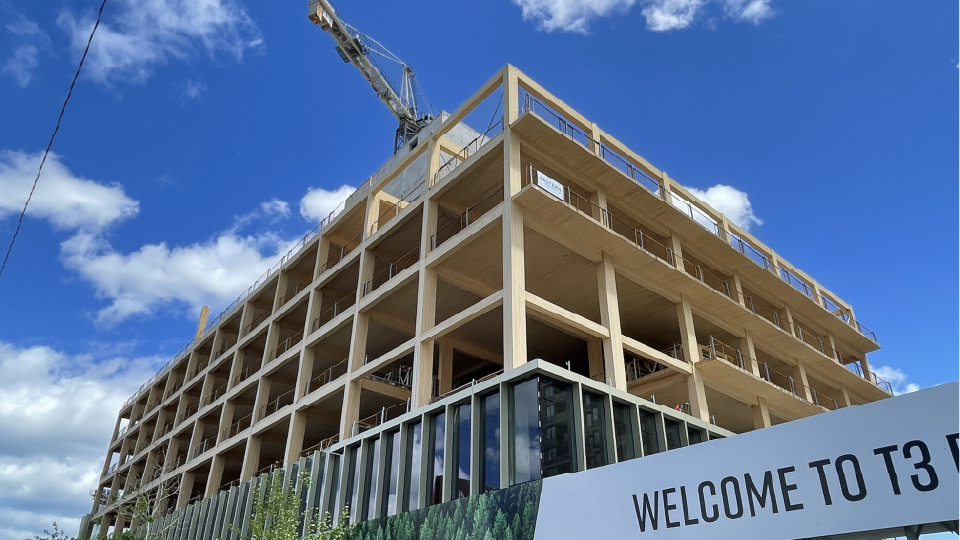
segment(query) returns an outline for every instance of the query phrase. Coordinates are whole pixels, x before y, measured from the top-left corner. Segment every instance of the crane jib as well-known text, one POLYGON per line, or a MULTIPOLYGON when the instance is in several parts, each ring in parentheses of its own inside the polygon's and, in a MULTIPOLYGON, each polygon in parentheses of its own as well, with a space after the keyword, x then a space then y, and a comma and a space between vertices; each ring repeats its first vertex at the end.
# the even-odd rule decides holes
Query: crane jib
POLYGON ((416 84, 414 70, 374 39, 359 31, 341 19, 329 0, 310 0, 308 7, 310 20, 332 36, 336 43, 335 49, 343 62, 354 64, 374 90, 384 104, 400 123, 396 133, 394 151, 398 151, 417 135, 421 129, 432 121, 433 115, 418 113, 417 95, 413 89, 416 84), (402 69, 402 78, 399 91, 378 67, 371 55, 382 57, 400 65, 402 69))

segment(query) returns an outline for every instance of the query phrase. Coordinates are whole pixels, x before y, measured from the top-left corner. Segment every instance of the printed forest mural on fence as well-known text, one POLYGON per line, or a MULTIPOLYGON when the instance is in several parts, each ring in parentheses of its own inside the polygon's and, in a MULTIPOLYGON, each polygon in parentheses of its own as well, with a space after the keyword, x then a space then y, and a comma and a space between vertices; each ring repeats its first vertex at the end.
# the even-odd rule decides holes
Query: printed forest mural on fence
POLYGON ((533 540, 542 485, 541 481, 534 481, 508 488, 490 492, 388 517, 358 523, 350 534, 351 540, 533 540))

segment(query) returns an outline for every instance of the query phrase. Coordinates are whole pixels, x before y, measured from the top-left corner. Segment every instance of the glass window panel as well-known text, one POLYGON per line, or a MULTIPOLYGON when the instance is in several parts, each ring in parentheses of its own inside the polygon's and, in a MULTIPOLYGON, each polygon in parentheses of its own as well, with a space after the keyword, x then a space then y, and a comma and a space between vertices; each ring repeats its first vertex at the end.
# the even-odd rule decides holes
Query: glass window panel
POLYGON ((667 443, 667 449, 670 450, 681 447, 681 427, 678 421, 667 418, 664 418, 667 443))
POLYGON ((456 442, 457 447, 456 454, 457 479, 453 489, 452 499, 469 496, 470 492, 470 452, 471 421, 472 413, 471 409, 472 405, 468 402, 457 407, 455 423, 457 427, 456 442))
POLYGON ((540 402, 541 467, 541 474, 543 478, 565 473, 575 472, 573 441, 572 394, 570 386, 541 376, 539 380, 540 402))
POLYGON ((379 437, 373 441, 372 448, 372 452, 368 452, 366 467, 366 486, 367 500, 366 519, 372 519, 379 516, 376 515, 376 500, 378 485, 378 468, 380 453, 380 447, 381 443, 379 437))
POLYGON ((500 393, 494 393, 483 398, 483 415, 482 419, 483 425, 484 448, 483 471, 483 492, 497 490, 500 486, 500 393))
POLYGON ((442 502, 443 492, 444 459, 445 425, 445 413, 440 413, 433 416, 432 420, 431 447, 433 451, 429 477, 430 479, 430 504, 437 504, 442 502))
POLYGON ((688 427, 688 438, 690 445, 695 444, 703 442, 704 439, 703 434, 700 430, 692 427, 688 427))
POLYGON ((331 487, 329 500, 327 502, 326 511, 330 513, 332 517, 334 525, 338 522, 340 512, 337 506, 340 493, 340 478, 341 468, 340 457, 335 454, 331 454, 330 458, 331 476, 331 487))
POLYGON ((615 436, 618 462, 629 460, 638 457, 635 447, 634 436, 634 430, 632 418, 633 407, 626 404, 614 401, 613 406, 615 436))
POLYGON ((518 384, 512 387, 510 412, 512 421, 510 428, 512 442, 510 446, 512 455, 511 485, 541 478, 540 474, 541 468, 540 458, 541 454, 539 424, 539 411, 538 382, 535 378, 518 384))
POLYGON ((387 468, 385 475, 387 482, 387 487, 384 491, 384 506, 386 510, 386 516, 395 515, 397 512, 397 498, 399 471, 400 437, 399 430, 387 435, 387 441, 385 449, 385 461, 387 468))
POLYGON ((642 442, 645 456, 661 452, 662 450, 659 440, 657 425, 657 415, 642 408, 640 410, 640 419, 642 442))
POLYGON ((407 452, 407 470, 409 471, 406 489, 407 495, 407 510, 415 510, 419 508, 420 483, 421 476, 422 450, 422 425, 420 421, 408 427, 407 452))
POLYGON ((350 490, 348 494, 349 498, 349 514, 351 523, 356 523, 360 516, 358 511, 359 503, 362 499, 360 495, 360 460, 361 456, 360 447, 357 446, 350 449, 349 478, 348 489, 350 490))
POLYGON ((584 432, 586 466, 590 469, 607 464, 606 449, 605 408, 603 396, 589 392, 583 391, 583 400, 584 432))

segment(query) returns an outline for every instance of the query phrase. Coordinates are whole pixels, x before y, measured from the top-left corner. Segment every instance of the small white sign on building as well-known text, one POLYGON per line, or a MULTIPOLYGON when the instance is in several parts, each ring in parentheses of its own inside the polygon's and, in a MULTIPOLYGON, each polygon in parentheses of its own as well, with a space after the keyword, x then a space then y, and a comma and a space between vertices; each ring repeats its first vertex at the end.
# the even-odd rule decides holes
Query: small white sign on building
POLYGON ((549 193, 562 200, 564 199, 564 186, 559 182, 551 178, 539 171, 537 171, 537 184, 540 188, 549 193))

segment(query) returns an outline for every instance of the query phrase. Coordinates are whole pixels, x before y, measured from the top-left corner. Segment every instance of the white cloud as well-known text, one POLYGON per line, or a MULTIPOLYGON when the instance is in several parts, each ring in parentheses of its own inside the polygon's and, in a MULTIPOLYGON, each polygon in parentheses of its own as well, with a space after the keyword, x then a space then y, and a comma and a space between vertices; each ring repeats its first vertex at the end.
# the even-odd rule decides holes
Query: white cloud
POLYGON ((112 303, 97 313, 98 322, 111 324, 131 316, 153 314, 159 307, 186 304, 196 309, 202 305, 225 306, 247 288, 284 253, 293 245, 269 231, 255 235, 241 235, 229 229, 210 241, 183 246, 169 246, 164 242, 142 246, 139 250, 125 254, 118 252, 104 239, 97 235, 81 232, 61 244, 61 255, 65 266, 76 271, 94 286, 99 297, 112 303))
POLYGON ((533 19, 539 21, 540 29, 548 32, 558 30, 569 32, 587 33, 589 29, 589 22, 595 18, 607 16, 615 12, 624 12, 637 2, 637 0, 512 0, 521 8, 523 19, 528 20, 533 19))
MULTIPOLYGON (((585 34, 589 32, 590 23, 595 19, 625 12, 638 3, 643 6, 641 13, 645 19, 647 28, 652 31, 661 32, 688 28, 697 18, 703 9, 712 0, 512 0, 521 8, 523 20, 536 20, 540 30, 550 32, 555 30, 585 34)), ((763 20, 772 16, 774 12, 770 6, 772 0, 714 0, 720 4, 728 16, 736 20, 758 24, 763 20)))
POLYGON ((33 71, 39 64, 40 49, 36 46, 31 44, 26 44, 18 47, 10 58, 3 65, 2 72, 11 76, 21 88, 27 88, 33 77, 33 71))
POLYGON ((735 19, 749 22, 756 25, 764 20, 773 16, 774 12, 770 5, 771 0, 723 0, 724 6, 728 15, 735 19))
POLYGON ((706 0, 648 0, 642 12, 646 20, 648 30, 660 32, 687 28, 693 21, 706 0))
POLYGON ((319 188, 310 188, 307 194, 300 200, 300 210, 301 216, 310 221, 319 221, 327 217, 330 213, 339 208, 340 203, 344 201, 357 189, 348 185, 344 185, 337 189, 332 191, 319 188))
POLYGON ((201 94, 207 90, 206 84, 200 79, 189 79, 185 82, 183 91, 181 95, 181 101, 184 105, 187 101, 194 100, 200 100, 201 94))
POLYGON ((687 188, 690 193, 722 213, 731 221, 745 230, 749 230, 754 225, 762 225, 763 221, 755 215, 747 193, 727 185, 718 184, 704 191, 694 188, 687 188))
MULTIPOLYGON (((136 216, 139 210, 139 203, 127 197, 122 187, 116 184, 108 185, 81 178, 73 174, 63 163, 60 156, 52 152, 47 157, 42 175, 27 211, 28 216, 46 219, 59 228, 98 231, 116 221, 136 216)), ((15 151, 0 151, 0 209, 0 220, 19 215, 28 196, 37 173, 42 153, 31 154, 15 151)))
POLYGON ((0 439, 0 540, 22 540, 40 532, 56 520, 68 534, 75 534, 79 525, 79 517, 90 511, 92 504, 89 491, 95 487, 104 462, 106 447, 122 402, 154 372, 161 358, 131 358, 90 354, 70 356, 44 346, 19 348, 10 343, 0 342, 0 431, 3 435, 0 439))
POLYGON ((40 54, 41 50, 50 49, 50 37, 35 22, 20 14, 16 20, 5 25, 7 31, 16 36, 20 44, 16 48, 12 56, 4 63, 1 72, 11 76, 20 87, 26 88, 33 79, 35 68, 39 66, 40 54))
MULTIPOLYGON (((121 82, 143 83, 150 76, 154 68, 174 60, 189 60, 202 51, 212 57, 222 54, 236 61, 240 61, 246 51, 260 47, 263 42, 261 33, 242 5, 232 0, 118 0, 111 9, 119 14, 101 23, 88 55, 89 74, 98 82, 105 85, 121 82)), ((65 10, 59 16, 58 23, 70 36, 72 47, 78 56, 85 46, 94 22, 91 13, 81 18, 65 10)))
POLYGON ((280 201, 276 199, 272 199, 272 200, 261 203, 260 208, 265 216, 285 218, 290 215, 290 211, 289 204, 284 201, 280 201))
POLYGON ((900 369, 887 366, 881 366, 873 368, 874 373, 880 378, 890 383, 895 395, 914 392, 920 390, 920 385, 913 383, 906 383, 908 376, 900 369))

